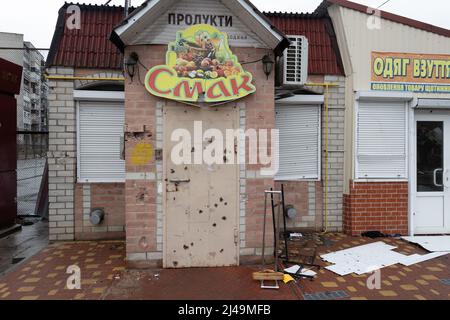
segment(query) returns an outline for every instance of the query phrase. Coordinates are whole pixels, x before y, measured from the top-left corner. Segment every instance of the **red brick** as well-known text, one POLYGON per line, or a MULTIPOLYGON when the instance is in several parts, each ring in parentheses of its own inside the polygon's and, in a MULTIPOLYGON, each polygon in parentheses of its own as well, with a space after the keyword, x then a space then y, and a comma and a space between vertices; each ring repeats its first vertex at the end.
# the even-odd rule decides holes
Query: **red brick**
POLYGON ((344 210, 343 217, 344 230, 347 234, 358 235, 366 231, 378 231, 386 233, 392 233, 407 234, 408 216, 408 182, 382 183, 375 182, 363 183, 350 182, 350 193, 344 196, 344 202, 343 206, 344 210))

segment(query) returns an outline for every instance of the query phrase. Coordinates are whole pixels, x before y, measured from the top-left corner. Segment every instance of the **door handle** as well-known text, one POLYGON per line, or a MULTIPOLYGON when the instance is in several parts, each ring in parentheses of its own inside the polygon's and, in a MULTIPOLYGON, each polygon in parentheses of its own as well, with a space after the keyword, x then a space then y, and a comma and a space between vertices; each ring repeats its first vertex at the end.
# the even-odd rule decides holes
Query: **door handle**
POLYGON ((189 183, 190 181, 190 179, 170 179, 169 181, 172 183, 189 183))
POLYGON ((443 172, 443 184, 444 188, 448 189, 449 187, 448 183, 449 181, 449 171, 448 169, 444 171, 443 172))
MULTIPOLYGON (((443 184, 438 184, 437 181, 437 173, 440 171, 444 172, 442 168, 437 168, 439 169, 435 169, 433 173, 433 181, 435 186, 438 187, 443 187, 443 184)), ((444 176, 443 179, 444 181, 444 176)))

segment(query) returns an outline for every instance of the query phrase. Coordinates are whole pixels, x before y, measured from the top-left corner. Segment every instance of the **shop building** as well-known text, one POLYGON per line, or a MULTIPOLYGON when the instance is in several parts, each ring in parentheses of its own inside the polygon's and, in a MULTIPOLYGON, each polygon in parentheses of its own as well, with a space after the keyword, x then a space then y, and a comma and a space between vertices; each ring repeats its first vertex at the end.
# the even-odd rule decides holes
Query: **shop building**
MULTIPOLYGON (((296 208, 298 215, 289 221, 289 227, 345 232, 354 235, 373 230, 389 234, 428 234, 449 232, 446 137, 449 81, 449 31, 343 0, 327 0, 312 14, 261 13, 246 1, 156 1, 147 2, 124 19, 123 7, 81 5, 81 29, 69 29, 65 22, 71 15, 68 3, 61 9, 49 59, 50 97, 50 238, 54 240, 126 238, 128 261, 163 261, 164 267, 235 265, 260 254, 265 190, 285 184, 287 202, 296 208), (240 139, 224 150, 223 162, 219 164, 182 164, 174 162, 171 151, 178 146, 172 135, 178 128, 195 136, 195 123, 201 121, 203 130, 279 130, 279 170, 273 175, 262 174, 268 165, 247 161, 237 164, 225 163, 235 154, 251 154, 249 144, 240 139), (217 55, 214 63, 201 55, 206 51, 217 55), (272 73, 267 59, 276 63, 272 73)), ((211 137, 189 148, 195 159, 196 151, 214 144, 211 137)))
MULTIPOLYGON (((247 1, 150 1, 135 10, 124 20, 122 7, 80 5, 81 21, 80 29, 68 29, 66 21, 73 13, 68 3, 61 8, 48 63, 50 94, 50 150, 48 155, 50 178, 50 239, 55 240, 126 238, 128 261, 162 261, 165 267, 213 266, 234 265, 245 262, 261 253, 265 189, 285 184, 287 202, 296 208, 297 216, 289 222, 289 226, 317 230, 341 231, 343 226, 345 77, 334 29, 328 14, 263 14, 247 1), (264 171, 274 163, 230 162, 245 153, 249 159, 251 143, 243 143, 242 135, 234 138, 232 145, 224 148, 223 162, 194 164, 175 163, 171 151, 177 146, 172 134, 181 129, 195 136, 195 123, 201 121, 202 130, 254 130, 258 133, 280 129, 280 169, 270 175, 264 171), (216 56, 205 61, 205 52, 216 56), (272 72, 270 60, 276 64, 272 72), (199 55, 203 61, 194 61, 199 55)), ((211 139, 194 142, 189 154, 207 147, 215 141, 211 139)))
POLYGON ((449 180, 449 153, 448 120, 450 109, 450 30, 438 27, 343 0, 331 0, 323 3, 316 12, 320 14, 327 12, 333 21, 346 74, 345 151, 344 232, 357 236, 366 231, 375 230, 390 234, 441 234, 450 232, 449 180))

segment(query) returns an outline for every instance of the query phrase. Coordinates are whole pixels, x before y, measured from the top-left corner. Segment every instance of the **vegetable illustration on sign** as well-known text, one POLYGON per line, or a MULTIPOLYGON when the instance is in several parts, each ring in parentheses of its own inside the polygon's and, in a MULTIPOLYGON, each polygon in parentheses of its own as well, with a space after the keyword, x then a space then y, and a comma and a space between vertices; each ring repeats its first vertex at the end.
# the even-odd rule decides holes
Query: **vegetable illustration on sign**
POLYGON ((166 57, 166 65, 159 65, 150 69, 146 77, 145 84, 148 91, 156 96, 179 101, 194 102, 222 102, 239 99, 257 91, 252 83, 252 74, 244 70, 229 48, 227 35, 209 25, 195 25, 183 31, 178 32, 175 42, 170 43, 166 57))

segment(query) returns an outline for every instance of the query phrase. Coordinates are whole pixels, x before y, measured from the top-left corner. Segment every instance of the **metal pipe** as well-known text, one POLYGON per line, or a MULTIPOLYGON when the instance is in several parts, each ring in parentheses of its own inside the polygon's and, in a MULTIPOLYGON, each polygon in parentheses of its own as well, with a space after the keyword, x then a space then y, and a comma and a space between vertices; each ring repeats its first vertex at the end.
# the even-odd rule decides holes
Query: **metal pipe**
POLYGON ((33 51, 48 51, 51 49, 47 48, 36 48, 18 47, 0 47, 0 50, 16 50, 33 51))
POLYGON ((311 86, 328 87, 336 87, 340 85, 336 83, 305 83, 305 86, 311 86))
POLYGON ((278 253, 279 237, 280 219, 281 207, 281 203, 278 203, 278 208, 276 225, 275 244, 275 272, 278 272, 279 264, 279 257, 278 253))
MULTIPOLYGON (((274 196, 274 192, 270 193, 271 199, 272 218, 273 222, 274 237, 274 252, 275 258, 277 255, 277 250, 276 235, 277 231, 276 222, 275 209, 274 196)), ((273 191, 273 188, 271 188, 271 191, 273 191)))
POLYGON ((329 189, 328 191, 329 185, 329 129, 329 87, 327 84, 325 87, 325 190, 324 194, 325 196, 324 213, 325 217, 324 222, 325 227, 323 233, 328 233, 328 206, 329 200, 328 202, 329 189))
POLYGON ((109 78, 97 78, 87 77, 67 76, 45 76, 47 80, 52 80, 71 81, 77 80, 96 81, 125 81, 125 78, 118 78, 120 77, 114 78, 115 77, 109 78))
POLYGON ((286 261, 289 261, 288 246, 287 231, 286 212, 284 190, 284 184, 281 184, 281 199, 282 205, 283 225, 284 229, 283 231, 283 235, 285 247, 285 253, 286 261))
POLYGON ((127 17, 129 13, 130 1, 131 0, 125 0, 124 11, 125 18, 127 17))
POLYGON ((267 207, 267 193, 265 193, 264 196, 264 209, 263 228, 263 233, 262 252, 262 265, 264 268, 265 264, 265 241, 266 225, 267 207))

